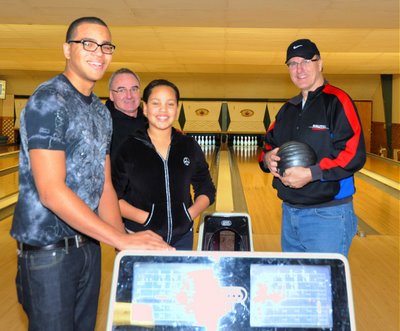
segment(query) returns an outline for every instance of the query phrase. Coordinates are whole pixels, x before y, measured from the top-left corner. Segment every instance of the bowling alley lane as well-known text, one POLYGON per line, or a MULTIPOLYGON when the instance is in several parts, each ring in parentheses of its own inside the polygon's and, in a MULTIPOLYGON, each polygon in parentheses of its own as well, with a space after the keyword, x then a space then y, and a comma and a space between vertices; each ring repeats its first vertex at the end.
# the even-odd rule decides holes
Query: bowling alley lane
POLYGON ((399 161, 395 161, 391 159, 381 157, 374 154, 368 153, 367 156, 366 162, 363 169, 386 178, 395 182, 399 183, 400 179, 400 170, 399 161))
POLYGON ((12 215, 13 211, 13 205, 15 204, 18 194, 18 151, 9 150, 3 148, 3 152, 0 155, 0 220, 7 216, 12 215))
MULTIPOLYGON (((373 181, 366 181, 362 176, 356 176, 357 192, 354 199, 356 213, 361 221, 369 226, 364 237, 355 236, 349 255, 356 318, 358 330, 369 331, 383 330, 388 331, 398 331, 399 321, 399 208, 399 200, 380 186, 376 186, 373 181)), ((259 148, 248 148, 232 147, 232 164, 237 167, 237 175, 240 181, 242 192, 232 192, 236 196, 242 194, 252 222, 254 247, 254 251, 280 251, 280 236, 281 202, 276 196, 276 192, 272 187, 272 176, 261 171, 258 165, 259 148)), ((0 243, 2 272, 0 276, 0 327, 5 330, 27 330, 27 321, 21 307, 17 302, 14 283, 16 267, 15 241, 8 235, 12 217, 7 217, 0 222, 0 243)), ((96 331, 101 331, 105 329, 109 300, 110 287, 115 250, 106 245, 102 245, 103 251, 102 283, 96 331)), ((213 179, 218 179, 218 166, 219 157, 216 146, 204 149, 213 179)), ((0 176, 2 195, 15 191, 18 183, 16 170, 13 176, 0 176)), ((18 163, 17 159, 0 157, 0 170, 18 163)), ((388 165, 379 166, 380 175, 384 175, 388 165)), ((370 164, 373 172, 375 164, 375 160, 370 164)), ((225 188, 218 187, 219 192, 225 188)), ((213 206, 208 212, 213 212, 213 206)))
POLYGON ((8 174, 0 176, 0 199, 4 198, 5 197, 18 192, 18 172, 13 172, 8 174))

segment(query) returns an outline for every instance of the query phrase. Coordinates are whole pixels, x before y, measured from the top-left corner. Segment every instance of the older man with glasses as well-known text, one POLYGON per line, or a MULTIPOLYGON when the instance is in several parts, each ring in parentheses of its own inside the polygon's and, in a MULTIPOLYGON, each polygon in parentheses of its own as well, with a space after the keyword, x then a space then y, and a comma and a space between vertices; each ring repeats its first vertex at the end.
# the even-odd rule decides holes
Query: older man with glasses
POLYGON ((265 146, 259 160, 261 169, 273 175, 273 187, 277 190, 279 198, 283 200, 282 207, 282 231, 281 240, 282 250, 286 252, 332 252, 347 255, 353 238, 357 229, 357 219, 353 209, 352 197, 355 191, 353 174, 364 166, 366 157, 365 146, 359 115, 351 98, 342 90, 329 84, 323 77, 323 62, 316 44, 308 39, 299 39, 290 44, 287 50, 286 62, 292 82, 299 88, 301 93, 288 101, 283 105, 267 132, 265 139, 265 146), (317 163, 307 166, 291 166, 282 173, 278 166, 285 161, 277 155, 280 146, 291 141, 309 144, 316 154, 317 163))
POLYGON ((113 73, 109 80, 109 98, 105 103, 111 114, 113 125, 113 131, 111 147, 111 159, 113 159, 120 145, 126 138, 129 135, 141 128, 145 128, 147 124, 147 120, 140 105, 141 101, 140 90, 140 80, 138 75, 129 69, 125 68, 121 68, 113 73))

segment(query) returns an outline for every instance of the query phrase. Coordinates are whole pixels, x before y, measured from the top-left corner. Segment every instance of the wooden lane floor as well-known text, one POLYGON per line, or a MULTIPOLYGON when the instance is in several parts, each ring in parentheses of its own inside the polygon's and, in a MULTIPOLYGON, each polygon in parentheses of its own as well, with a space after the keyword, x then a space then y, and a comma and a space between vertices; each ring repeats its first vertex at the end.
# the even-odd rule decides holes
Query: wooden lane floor
POLYGON ((0 172, 3 172, 11 168, 13 171, 18 170, 19 156, 18 152, 15 153, 4 155, 4 153, 2 157, 0 157, 0 172))
POLYGON ((19 156, 19 152, 17 149, 16 151, 6 152, 8 151, 0 153, 0 176, 13 172, 18 171, 19 156))
POLYGON ((19 150, 19 145, 1 145, 0 148, 0 158, 5 155, 10 154, 17 153, 19 150))
POLYGON ((364 166, 364 170, 378 174, 382 176, 398 183, 400 182, 400 162, 391 159, 380 157, 374 154, 368 153, 366 162, 364 166))
MULTIPOLYGON (((12 172, 0 174, 0 199, 8 195, 18 192, 18 171, 12 171, 12 172)), ((1 173, 1 169, 0 172, 1 173)))
MULTIPOLYGON (((18 172, 13 172, 3 176, 0 176, 0 216, 3 214, 2 213, 2 208, 8 207, 7 206, 8 202, 7 202, 10 197, 15 203, 16 201, 16 197, 18 194, 18 172)), ((0 222, 1 221, 1 217, 0 218, 0 222)))
POLYGON ((3 152, 0 156, 0 221, 5 217, 12 215, 14 208, 18 195, 18 184, 19 180, 18 175, 18 161, 19 154, 18 150, 5 150, 5 152, 3 147, 3 152))

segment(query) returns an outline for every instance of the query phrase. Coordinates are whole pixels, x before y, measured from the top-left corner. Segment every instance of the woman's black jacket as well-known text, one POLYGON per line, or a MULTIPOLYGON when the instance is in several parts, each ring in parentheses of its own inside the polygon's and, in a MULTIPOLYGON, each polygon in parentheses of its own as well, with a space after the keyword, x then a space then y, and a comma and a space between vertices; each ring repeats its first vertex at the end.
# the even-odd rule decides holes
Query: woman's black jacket
POLYGON ((192 228, 193 222, 187 210, 192 205, 191 184, 193 188, 194 198, 200 195, 206 195, 212 204, 215 199, 215 187, 212 181, 204 154, 196 141, 191 137, 184 135, 173 128, 170 147, 165 161, 157 152, 146 131, 139 130, 125 141, 118 150, 112 165, 112 175, 113 183, 119 199, 123 199, 135 207, 150 212, 149 217, 143 225, 124 218, 126 229, 136 232, 149 229, 161 235, 167 243, 173 244, 192 228))

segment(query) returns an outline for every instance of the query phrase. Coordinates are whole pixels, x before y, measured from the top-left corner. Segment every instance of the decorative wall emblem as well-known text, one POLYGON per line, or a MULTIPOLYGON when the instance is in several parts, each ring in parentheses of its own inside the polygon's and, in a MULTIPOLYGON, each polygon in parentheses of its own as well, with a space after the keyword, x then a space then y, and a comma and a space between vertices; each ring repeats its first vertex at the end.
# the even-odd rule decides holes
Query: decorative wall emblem
POLYGON ((244 109, 240 111, 241 116, 246 117, 252 117, 254 115, 254 111, 250 109, 244 109))
POLYGON ((195 113, 198 116, 207 116, 209 114, 209 110, 204 108, 200 108, 196 110, 195 113))

